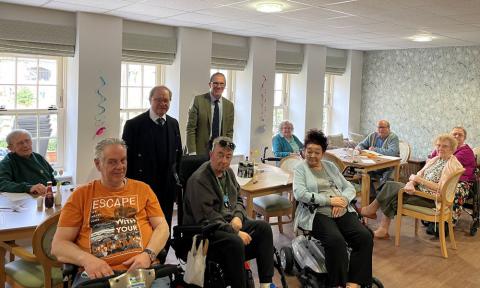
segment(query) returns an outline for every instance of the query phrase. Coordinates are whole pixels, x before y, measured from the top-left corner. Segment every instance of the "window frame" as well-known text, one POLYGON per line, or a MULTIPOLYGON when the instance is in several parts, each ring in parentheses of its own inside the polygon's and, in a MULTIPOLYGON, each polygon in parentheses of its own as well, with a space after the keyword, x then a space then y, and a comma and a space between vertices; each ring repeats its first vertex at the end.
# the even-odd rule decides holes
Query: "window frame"
MULTIPOLYGON (((17 87, 25 84, 18 84, 18 58, 33 58, 37 60, 37 68, 38 70, 40 60, 43 59, 55 60, 56 62, 57 75, 56 84, 56 108, 43 108, 29 109, 25 108, 19 109, 16 108, 12 109, 5 108, 0 110, 0 116, 12 116, 16 118, 20 116, 34 115, 38 118, 40 115, 55 114, 57 115, 57 133, 56 137, 39 137, 39 125, 37 125, 37 137, 33 138, 33 139, 37 146, 32 148, 34 151, 38 151, 39 140, 44 139, 57 139, 56 162, 50 163, 54 169, 62 169, 64 165, 65 130, 65 104, 66 100, 64 95, 67 80, 66 73, 67 69, 66 68, 67 63, 66 58, 59 56, 54 56, 27 54, 6 53, 0 53, 0 57, 10 57, 15 58, 15 79, 13 84, 1 84, 15 86, 15 107, 17 104, 17 87)), ((38 91, 40 86, 53 86, 51 85, 41 85, 37 76, 36 84, 27 84, 30 86, 35 86, 37 91, 36 95, 38 101, 38 91)), ((18 121, 15 121, 15 125, 12 129, 18 129, 18 121)), ((47 155, 44 156, 47 160, 47 155)))
POLYGON ((281 90, 276 90, 275 88, 276 86, 274 82, 274 98, 275 96, 275 92, 277 91, 281 91, 282 93, 282 101, 280 105, 279 106, 275 106, 275 99, 273 102, 272 125, 272 131, 275 135, 278 131, 278 125, 283 121, 289 119, 289 112, 290 90, 290 74, 287 73, 275 73, 275 77, 277 74, 281 74, 282 76, 282 86, 281 90), (275 119, 276 111, 278 111, 279 110, 283 110, 283 118, 279 123, 275 123, 275 119))
MULTIPOLYGON (((125 76, 126 81, 125 85, 120 84, 120 89, 126 88, 126 96, 128 100, 128 87, 138 87, 142 88, 142 94, 145 87, 144 85, 143 87, 144 67, 145 65, 150 66, 156 66, 156 73, 155 82, 154 86, 162 85, 165 81, 165 76, 166 66, 162 64, 143 63, 139 62, 126 61, 122 61, 120 65, 126 65, 126 73, 128 70, 128 65, 132 64, 133 65, 141 65, 142 73, 142 86, 128 86, 128 75, 125 76)), ((120 104, 120 109, 119 113, 120 119, 120 128, 119 130, 121 138, 123 132, 124 124, 122 120, 122 113, 126 113, 127 117, 124 119, 128 120, 131 119, 137 115, 144 112, 149 109, 150 105, 148 107, 134 108, 123 108, 120 104), (129 117, 130 113, 135 113, 136 115, 129 117)), ((143 104, 143 98, 142 100, 142 106, 143 104)))

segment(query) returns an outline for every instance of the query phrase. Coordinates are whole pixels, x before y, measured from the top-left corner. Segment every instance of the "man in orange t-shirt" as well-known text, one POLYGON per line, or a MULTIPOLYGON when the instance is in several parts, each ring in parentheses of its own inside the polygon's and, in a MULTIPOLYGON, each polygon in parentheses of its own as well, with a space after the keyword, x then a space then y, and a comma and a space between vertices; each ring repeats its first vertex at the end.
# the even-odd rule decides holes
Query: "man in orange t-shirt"
POLYGON ((95 152, 95 166, 101 174, 101 179, 93 181, 76 189, 68 200, 61 212, 59 223, 52 244, 52 252, 61 262, 74 264, 83 268, 90 279, 113 275, 113 271, 131 270, 150 267, 156 256, 164 247, 169 235, 169 229, 156 196, 147 184, 125 177, 127 164, 126 147, 122 139, 108 138, 98 143, 95 152))

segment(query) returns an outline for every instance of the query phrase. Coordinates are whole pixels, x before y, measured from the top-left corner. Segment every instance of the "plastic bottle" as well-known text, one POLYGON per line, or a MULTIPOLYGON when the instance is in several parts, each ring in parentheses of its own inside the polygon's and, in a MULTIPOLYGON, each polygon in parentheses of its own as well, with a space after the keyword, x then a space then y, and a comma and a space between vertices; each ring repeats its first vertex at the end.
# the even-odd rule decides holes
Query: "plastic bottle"
POLYGON ((57 183, 57 188, 54 199, 55 206, 61 206, 62 204, 62 195, 61 190, 62 184, 59 180, 57 183))
POLYGON ((54 204, 54 198, 52 188, 52 183, 53 182, 49 181, 47 183, 47 191, 45 197, 45 207, 48 208, 52 208, 54 204))

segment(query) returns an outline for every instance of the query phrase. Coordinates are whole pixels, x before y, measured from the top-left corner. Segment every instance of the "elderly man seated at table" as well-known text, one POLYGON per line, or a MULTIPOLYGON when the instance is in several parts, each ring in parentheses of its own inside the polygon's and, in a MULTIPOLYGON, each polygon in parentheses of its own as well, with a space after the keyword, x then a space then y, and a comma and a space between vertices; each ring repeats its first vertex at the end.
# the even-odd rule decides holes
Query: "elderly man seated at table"
MULTIPOLYGON (((371 133, 361 142, 354 148, 360 151, 364 150, 373 151, 380 154, 388 156, 394 156, 398 157, 400 155, 399 148, 399 139, 397 135, 390 130, 390 123, 385 120, 380 120, 377 124, 377 131, 371 133)), ((376 177, 380 177, 379 186, 386 182, 389 178, 393 172, 393 168, 388 168, 375 171, 369 173, 372 179, 376 177)), ((375 188, 372 181, 370 185, 370 196, 375 198, 375 188)))
POLYGON ((126 178, 127 157, 125 144, 122 139, 108 138, 98 143, 95 150, 95 165, 101 176, 100 180, 95 180, 76 189, 70 197, 62 210, 55 235, 52 244, 52 252, 59 261, 80 266, 85 273, 81 273, 76 276, 73 287, 87 280, 112 275, 116 271, 133 270, 139 268, 148 268, 156 259, 157 254, 163 249, 169 236, 168 226, 156 196, 149 186, 142 182, 126 178))
POLYGON ((269 224, 264 221, 248 219, 240 192, 240 187, 230 166, 235 146, 231 139, 227 137, 217 137, 213 142, 213 147, 210 153, 210 161, 204 163, 192 174, 187 183, 185 195, 183 225, 196 225, 210 223, 220 223, 220 226, 209 239, 208 258, 222 264, 227 278, 232 288, 246 287, 246 276, 244 264, 245 260, 256 258, 260 283, 261 288, 270 287, 273 275, 273 240, 272 231, 269 224))
POLYGON ((53 172, 54 170, 48 162, 39 154, 32 151, 32 138, 29 131, 21 129, 17 129, 9 133, 6 138, 7 146, 10 151, 0 163, 0 191, 5 192, 12 192, 19 193, 23 192, 42 195, 46 193, 46 185, 48 181, 55 183, 53 172))
POLYGON ((284 157, 288 156, 292 154, 299 154, 303 149, 303 144, 293 133, 294 128, 292 123, 287 120, 280 122, 279 129, 279 133, 272 138, 272 148, 273 152, 276 157, 284 157))

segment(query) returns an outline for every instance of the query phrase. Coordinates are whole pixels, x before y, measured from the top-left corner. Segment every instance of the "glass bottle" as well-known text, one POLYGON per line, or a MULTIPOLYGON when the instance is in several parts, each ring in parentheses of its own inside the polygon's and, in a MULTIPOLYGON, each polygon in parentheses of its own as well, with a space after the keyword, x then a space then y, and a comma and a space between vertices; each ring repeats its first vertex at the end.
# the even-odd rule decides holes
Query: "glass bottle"
POLYGON ((58 181, 57 184, 57 188, 54 199, 55 206, 61 206, 62 204, 62 195, 61 190, 62 185, 61 181, 58 181))
POLYGON ((54 198, 52 188, 52 183, 53 182, 49 181, 47 183, 47 191, 45 197, 45 207, 48 208, 52 208, 54 204, 54 198))

